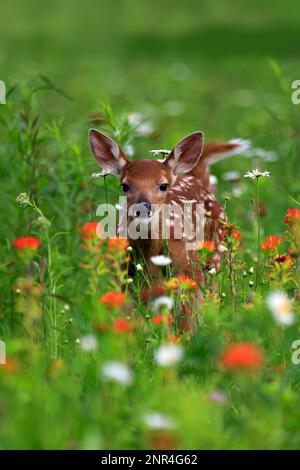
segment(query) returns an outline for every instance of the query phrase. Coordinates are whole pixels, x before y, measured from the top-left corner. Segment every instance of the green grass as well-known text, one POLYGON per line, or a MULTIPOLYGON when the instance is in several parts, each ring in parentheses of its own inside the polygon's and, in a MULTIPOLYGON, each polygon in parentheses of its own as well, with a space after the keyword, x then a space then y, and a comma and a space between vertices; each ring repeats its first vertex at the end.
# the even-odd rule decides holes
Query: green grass
MULTIPOLYGON (((66 1, 41 6, 37 1, 12 1, 1 7, 0 58, 0 79, 5 81, 9 91, 6 105, 0 105, 1 258, 0 337, 6 344, 8 363, 0 368, 0 449, 38 449, 136 449, 164 447, 190 449, 299 448, 299 366, 292 363, 292 343, 299 338, 299 234, 285 240, 279 251, 292 250, 296 261, 291 269, 280 269, 277 262, 262 255, 257 288, 253 296, 257 255, 257 223, 255 213, 255 182, 242 177, 248 169, 270 170, 271 178, 260 178, 259 187, 262 239, 270 235, 285 236, 288 227, 283 221, 287 208, 300 208, 299 157, 299 106, 291 104, 291 82, 299 78, 297 3, 291 0, 283 9, 281 2, 221 2, 217 10, 211 3, 191 1, 189 6, 176 1, 170 13, 169 2, 119 2, 118 8, 110 2, 91 2, 88 9, 76 3, 71 12, 66 1), (243 234, 241 248, 228 239, 229 254, 225 254, 221 272, 205 286, 203 305, 194 312, 198 324, 192 340, 180 339, 184 357, 175 367, 163 368, 155 360, 155 350, 179 333, 177 326, 152 325, 153 309, 137 299, 145 277, 141 273, 122 307, 110 310, 98 299, 109 291, 117 291, 126 275, 121 263, 128 254, 103 249, 99 253, 82 248, 81 229, 86 222, 96 221, 96 206, 107 199, 115 204, 121 191, 114 176, 94 180, 90 175, 98 170, 90 150, 86 132, 91 126, 101 129, 117 139, 126 150, 132 144, 135 158, 146 158, 151 148, 171 148, 184 136, 198 129, 204 131, 206 139, 250 138, 253 147, 273 152, 277 159, 267 162, 256 152, 251 156, 236 156, 216 164, 211 172, 218 177, 217 197, 226 204, 227 217, 243 234), (255 373, 225 371, 219 357, 230 344, 247 341, 263 350, 264 362, 255 373), (268 293, 282 288, 293 299, 294 323, 286 328, 275 322, 266 304, 268 293), (103 380, 100 370, 109 361, 121 361, 134 373, 129 385, 103 380), (35 253, 23 255, 11 246, 16 238, 31 235, 42 242, 35 253), (152 430, 144 416, 155 411, 167 417, 175 426, 152 430), (132 112, 139 112, 152 127, 150 135, 140 134, 129 122, 132 112), (81 348, 86 334, 97 340, 97 348, 89 353, 81 348), (128 318, 129 332, 115 332, 114 322, 119 318, 128 318), (226 171, 240 171, 240 182, 232 183, 223 178, 226 171), (21 206, 15 200, 20 193, 30 193, 30 204, 21 206)), ((167 291, 173 297, 183 302, 191 293, 167 291)))

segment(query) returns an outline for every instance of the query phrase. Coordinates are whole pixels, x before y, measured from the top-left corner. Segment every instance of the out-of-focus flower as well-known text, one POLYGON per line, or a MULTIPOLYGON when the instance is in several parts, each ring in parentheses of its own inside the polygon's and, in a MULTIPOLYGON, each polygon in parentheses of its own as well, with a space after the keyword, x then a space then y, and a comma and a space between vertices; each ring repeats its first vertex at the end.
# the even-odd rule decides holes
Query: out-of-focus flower
POLYGON ((133 376, 132 372, 127 365, 117 361, 110 361, 105 363, 101 369, 101 374, 104 379, 114 381, 123 385, 130 385, 133 380, 133 376))
POLYGON ((292 226, 299 222, 300 222, 300 209, 287 209, 285 216, 284 222, 288 225, 292 226))
POLYGON ((276 258, 276 262, 282 265, 284 267, 282 268, 288 269, 292 268, 295 262, 292 256, 286 255, 281 255, 276 258))
POLYGON ((151 262, 155 265, 158 266, 166 266, 172 263, 172 261, 170 257, 163 255, 156 255, 158 256, 154 256, 150 257, 151 262))
POLYGON ((18 370, 19 368, 19 364, 15 362, 15 360, 10 357, 6 357, 6 359, 5 363, 0 365, 0 373, 3 369, 4 372, 14 372, 18 370))
POLYGON ((170 311, 173 308, 174 302, 172 298, 167 296, 159 296, 161 297, 157 297, 153 302, 152 307, 154 311, 157 311, 163 306, 167 307, 170 311))
POLYGON ((253 179, 261 177, 270 177, 270 172, 266 170, 264 171, 263 172, 257 169, 253 169, 255 170, 249 171, 245 174, 244 175, 245 178, 249 178, 253 179))
POLYGON ((154 353, 154 357, 156 361, 160 366, 165 367, 169 367, 174 366, 181 361, 181 360, 183 356, 183 350, 181 346, 177 344, 164 344, 159 347, 154 353))
POLYGON ((267 251, 274 251, 279 244, 280 246, 283 242, 283 240, 278 236, 269 236, 265 241, 261 243, 262 248, 267 251))
POLYGON ((36 250, 38 249, 40 245, 40 241, 36 237, 32 237, 31 236, 27 237, 21 237, 13 241, 12 246, 18 250, 22 250, 27 249, 36 250))
POLYGON ((205 251, 209 253, 214 253, 212 252, 216 251, 216 247, 213 241, 204 241, 200 243, 200 247, 198 248, 202 251, 205 251))
POLYGON ((291 325, 294 321, 294 314, 292 311, 292 303, 288 296, 284 292, 280 291, 276 291, 268 295, 266 301, 268 306, 275 320, 279 323, 283 325, 291 325))
POLYGON ((80 340, 81 339, 77 338, 74 343, 77 345, 80 345, 80 340))
POLYGON ((152 156, 161 156, 159 155, 168 156, 171 152, 172 151, 165 149, 153 149, 148 152, 152 154, 152 156))
POLYGON ((30 205, 30 201, 29 194, 24 192, 25 193, 21 193, 17 196, 16 201, 19 205, 25 207, 29 205, 30 205))
POLYGON ((228 398, 225 392, 224 392, 220 390, 212 390, 209 395, 209 399, 214 402, 221 404, 225 404, 228 402, 228 398))
POLYGON ((164 315, 159 315, 159 314, 155 316, 151 319, 152 324, 157 325, 163 323, 172 323, 173 319, 174 319, 173 315, 168 316, 164 315))
POLYGON ((82 350, 87 352, 91 352, 97 349, 98 345, 97 338, 93 335, 85 335, 79 340, 79 344, 80 344, 82 350))
POLYGON ((250 343, 242 342, 231 346, 226 349, 223 352, 220 357, 220 363, 226 370, 231 371, 247 370, 252 371, 258 370, 262 366, 263 360, 263 353, 261 349, 257 346, 250 343))
POLYGON ((168 417, 157 412, 150 412, 144 415, 144 421, 147 426, 148 427, 152 429, 171 429, 175 427, 175 425, 173 421, 168 417))
POLYGON ((128 332, 130 329, 130 324, 128 320, 124 318, 116 318, 113 323, 113 327, 114 331, 119 332, 128 332))
POLYGON ((143 271, 143 268, 141 264, 139 262, 136 266, 136 270, 139 271, 143 271))
POLYGON ((93 239, 100 235, 103 231, 103 227, 101 226, 100 222, 88 222, 83 225, 83 226, 81 230, 82 238, 85 241, 93 239))
POLYGON ((183 288, 194 289, 196 289, 198 286, 197 282, 194 280, 190 278, 185 275, 180 275, 182 276, 178 276, 178 279, 180 283, 183 288))
POLYGON ((240 232, 236 229, 234 229, 231 236, 236 240, 240 240, 242 237, 242 233, 240 232))
POLYGON ((108 243, 107 247, 109 248, 107 249, 113 249, 119 252, 123 252, 128 246, 128 241, 127 239, 119 238, 111 238, 108 243))
POLYGON ((208 270, 208 272, 209 274, 214 275, 216 274, 216 270, 214 267, 208 270))
POLYGON ((121 308, 124 303, 126 299, 125 295, 120 292, 107 292, 107 293, 103 295, 100 299, 101 303, 102 303, 107 306, 113 308, 121 308))
POLYGON ((171 342, 172 344, 176 344, 180 342, 181 341, 181 337, 179 336, 173 335, 171 338, 171 342))
POLYGON ((248 271, 250 273, 248 274, 253 274, 254 272, 254 267, 250 267, 248 271))

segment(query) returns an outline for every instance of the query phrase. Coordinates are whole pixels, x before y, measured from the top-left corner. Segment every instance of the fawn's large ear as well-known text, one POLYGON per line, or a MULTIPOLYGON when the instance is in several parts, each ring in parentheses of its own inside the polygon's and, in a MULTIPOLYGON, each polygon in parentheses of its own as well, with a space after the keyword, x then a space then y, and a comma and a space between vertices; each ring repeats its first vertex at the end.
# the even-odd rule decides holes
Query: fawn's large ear
POLYGON ((110 174, 119 175, 121 170, 129 161, 123 152, 115 142, 105 134, 94 129, 89 129, 89 138, 92 150, 95 157, 99 165, 101 166, 105 173, 110 174))
POLYGON ((165 162, 172 170, 175 175, 186 173, 190 171, 194 168, 198 161, 200 157, 203 147, 203 140, 204 136, 202 132, 198 131, 191 134, 186 137, 177 144, 174 148, 169 156, 165 162))

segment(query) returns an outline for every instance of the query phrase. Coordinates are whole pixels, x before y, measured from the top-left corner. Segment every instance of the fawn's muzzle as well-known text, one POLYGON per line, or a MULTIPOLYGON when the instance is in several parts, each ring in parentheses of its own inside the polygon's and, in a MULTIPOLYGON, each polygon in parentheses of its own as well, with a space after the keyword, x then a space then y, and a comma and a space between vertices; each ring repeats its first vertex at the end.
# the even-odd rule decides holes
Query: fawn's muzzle
POLYGON ((134 216, 140 218, 148 218, 152 216, 152 210, 151 203, 147 201, 141 201, 134 205, 134 216))

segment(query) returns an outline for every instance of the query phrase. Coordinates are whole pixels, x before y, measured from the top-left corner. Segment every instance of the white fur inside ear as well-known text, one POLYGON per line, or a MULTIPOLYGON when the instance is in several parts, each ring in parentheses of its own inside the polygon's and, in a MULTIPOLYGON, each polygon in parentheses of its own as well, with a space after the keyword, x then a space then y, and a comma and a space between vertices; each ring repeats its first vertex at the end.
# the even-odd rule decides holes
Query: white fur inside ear
POLYGON ((120 155, 120 151, 118 146, 113 142, 111 142, 111 151, 113 155, 116 160, 118 159, 120 155))

